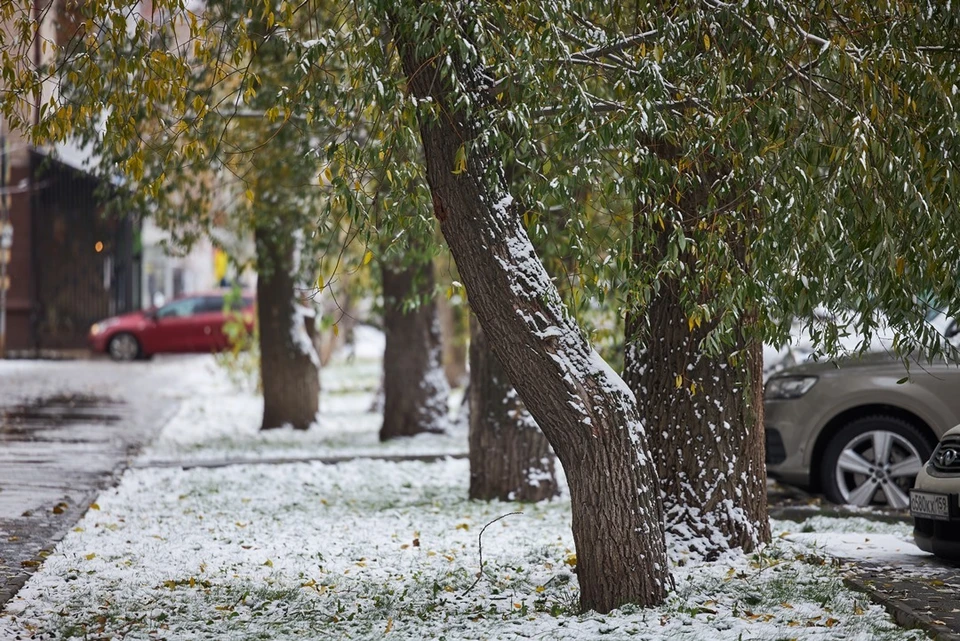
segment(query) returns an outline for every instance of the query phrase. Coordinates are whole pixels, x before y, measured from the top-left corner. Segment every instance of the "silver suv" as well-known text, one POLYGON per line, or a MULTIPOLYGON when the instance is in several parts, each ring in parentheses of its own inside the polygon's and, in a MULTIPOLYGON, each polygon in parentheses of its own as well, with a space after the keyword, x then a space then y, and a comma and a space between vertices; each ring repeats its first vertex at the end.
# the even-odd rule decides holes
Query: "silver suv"
POLYGON ((960 369, 955 363, 911 364, 908 377, 903 362, 884 353, 872 353, 858 359, 800 365, 778 372, 767 381, 765 392, 766 461, 769 475, 788 483, 822 491, 830 501, 861 506, 882 505, 905 510, 910 504, 910 488, 942 435, 960 422, 960 369))

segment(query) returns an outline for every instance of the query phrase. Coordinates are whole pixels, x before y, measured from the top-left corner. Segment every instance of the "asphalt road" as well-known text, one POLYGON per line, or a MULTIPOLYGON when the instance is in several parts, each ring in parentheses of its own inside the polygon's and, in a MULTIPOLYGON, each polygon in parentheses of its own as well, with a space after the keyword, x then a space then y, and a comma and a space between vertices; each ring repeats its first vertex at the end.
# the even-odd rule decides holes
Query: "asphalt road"
POLYGON ((68 530, 73 527, 102 489, 112 486, 143 444, 154 436, 178 407, 178 357, 150 363, 117 364, 106 360, 26 362, 0 362, 0 606, 10 599, 68 530))

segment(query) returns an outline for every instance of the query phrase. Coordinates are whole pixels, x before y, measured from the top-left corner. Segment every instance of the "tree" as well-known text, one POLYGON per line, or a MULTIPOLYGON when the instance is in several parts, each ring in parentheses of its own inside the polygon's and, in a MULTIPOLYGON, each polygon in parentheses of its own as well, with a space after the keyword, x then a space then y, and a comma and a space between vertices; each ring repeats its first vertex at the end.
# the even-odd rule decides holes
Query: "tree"
POLYGON ((535 502, 556 496, 559 491, 554 470, 554 454, 534 419, 526 409, 493 353, 478 323, 474 319, 471 324, 470 357, 470 379, 468 388, 469 418, 470 499, 514 501, 535 502))
POLYGON ((433 264, 429 261, 408 265, 388 260, 381 262, 384 303, 384 329, 386 337, 384 360, 384 420, 379 434, 382 440, 428 432, 443 432, 447 428, 449 387, 442 367, 442 350, 439 320, 434 294, 433 264))
POLYGON ((661 524, 662 516, 658 485, 632 394, 592 348, 565 309, 554 286, 536 255, 507 194, 499 160, 479 144, 479 132, 471 120, 487 102, 483 82, 464 46, 454 56, 437 56, 437 43, 422 38, 418 30, 434 32, 448 28, 462 34, 469 21, 463 15, 453 16, 438 6, 434 15, 405 5, 384 7, 411 94, 423 105, 435 105, 442 115, 429 108, 419 109, 420 130, 435 213, 464 282, 473 309, 486 333, 493 337, 491 346, 564 466, 570 487, 582 606, 604 612, 628 602, 653 604, 664 597, 668 573, 661 524), (463 150, 467 141, 473 146, 468 157, 463 150))
POLYGON ((958 248, 943 239, 956 235, 957 114, 951 95, 958 74, 951 54, 956 15, 918 3, 831 2, 816 10, 803 3, 772 0, 736 5, 716 2, 678 3, 665 12, 659 4, 641 2, 607 11, 595 2, 487 4, 474 8, 471 36, 446 44, 451 49, 478 50, 489 109, 482 136, 484 146, 526 168, 527 186, 515 192, 534 230, 554 206, 578 207, 580 190, 589 187, 587 204, 573 213, 571 226, 583 310, 612 296, 629 314, 625 360, 664 478, 680 480, 664 485, 671 532, 710 555, 732 546, 751 548, 768 537, 764 500, 760 342, 784 342, 795 319, 811 319, 820 305, 833 312, 833 320, 810 328, 823 353, 837 355, 843 332, 862 334, 864 349, 880 327, 892 334, 897 352, 920 360, 952 348, 924 321, 930 296, 957 311, 955 264, 958 248), (604 251, 593 251, 590 210, 605 209, 615 222, 604 251))

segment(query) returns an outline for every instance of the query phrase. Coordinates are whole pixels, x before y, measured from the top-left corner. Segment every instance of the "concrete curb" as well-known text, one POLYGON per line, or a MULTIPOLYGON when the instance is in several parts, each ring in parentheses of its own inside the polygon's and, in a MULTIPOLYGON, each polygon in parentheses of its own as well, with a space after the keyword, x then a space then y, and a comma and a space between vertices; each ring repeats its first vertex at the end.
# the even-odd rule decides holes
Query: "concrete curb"
POLYGON ((53 553, 56 547, 88 511, 91 504, 95 502, 101 491, 100 488, 83 493, 81 500, 66 511, 61 527, 46 539, 46 544, 34 555, 21 562, 21 571, 0 583, 0 610, 8 602, 12 600, 33 574, 38 571, 48 556, 53 553))
POLYGON ((392 462, 418 461, 430 463, 450 459, 463 459, 468 457, 468 453, 454 453, 456 454, 394 455, 363 455, 286 457, 239 458, 190 461, 167 460, 136 462, 129 469, 156 469, 177 468, 186 470, 202 468, 219 468, 238 465, 275 465, 313 462, 330 465, 360 460, 370 460, 392 462))
POLYGON ((920 611, 910 605, 910 600, 926 601, 921 595, 918 599, 907 599, 902 596, 895 596, 876 587, 877 583, 874 579, 858 576, 849 575, 842 580, 846 586, 854 590, 865 594, 875 603, 884 607, 899 625, 905 628, 923 630, 935 641, 960 641, 960 634, 952 629, 943 621, 935 618, 929 614, 920 611))

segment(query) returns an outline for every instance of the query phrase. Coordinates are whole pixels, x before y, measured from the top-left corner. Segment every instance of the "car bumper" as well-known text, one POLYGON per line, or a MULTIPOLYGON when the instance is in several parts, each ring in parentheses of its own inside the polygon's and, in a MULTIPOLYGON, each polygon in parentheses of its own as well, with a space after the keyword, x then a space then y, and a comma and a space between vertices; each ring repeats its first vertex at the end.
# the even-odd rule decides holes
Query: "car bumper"
POLYGON ((927 464, 919 473, 914 488, 921 491, 932 492, 947 495, 951 508, 950 520, 941 520, 919 517, 914 517, 914 539, 918 547, 937 556, 955 561, 960 561, 960 476, 947 476, 931 473, 927 464))
POLYGON ((94 352, 106 352, 107 348, 107 336, 103 333, 94 335, 92 334, 88 335, 88 340, 87 340, 89 348, 94 352))
POLYGON ((807 445, 809 438, 809 425, 800 421, 803 417, 798 412, 797 404, 789 400, 784 401, 766 401, 764 405, 764 418, 766 433, 766 449, 767 471, 771 477, 793 485, 807 487, 811 485, 811 472, 809 464, 805 462, 807 445))

